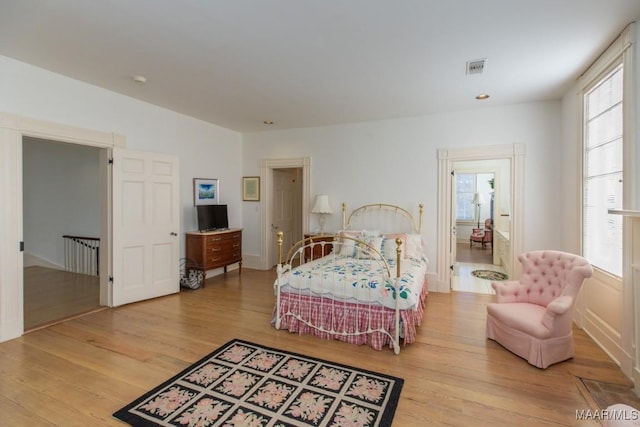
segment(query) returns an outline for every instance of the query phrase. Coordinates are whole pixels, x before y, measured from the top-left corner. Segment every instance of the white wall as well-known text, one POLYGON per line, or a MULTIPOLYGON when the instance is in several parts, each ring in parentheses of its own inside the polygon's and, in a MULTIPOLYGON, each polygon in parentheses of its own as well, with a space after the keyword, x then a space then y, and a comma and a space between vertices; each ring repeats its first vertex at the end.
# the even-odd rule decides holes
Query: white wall
POLYGON ((560 204, 562 225, 561 230, 563 246, 561 249, 572 253, 582 254, 581 245, 581 222, 577 219, 581 218, 581 179, 582 169, 581 165, 580 122, 580 98, 577 94, 579 89, 575 86, 562 98, 562 156, 564 160, 561 171, 560 189, 565 196, 560 200, 560 204))
MULTIPOLYGON (((182 232, 197 229, 193 197, 192 179, 196 177, 220 179, 221 193, 221 202, 229 205, 230 226, 239 228, 242 224, 241 183, 242 169, 242 139, 239 133, 81 82, 0 55, 0 111, 63 124, 125 135, 128 149, 165 153, 177 156, 180 162, 182 232)), ((184 254, 184 237, 181 241, 181 254, 184 254)), ((138 89, 144 92, 144 85, 138 89)))
POLYGON ((64 264, 64 243, 62 238, 64 234, 92 237, 100 237, 99 149, 80 145, 49 142, 33 138, 26 138, 23 142, 23 218, 25 253, 63 268, 64 264))
MULTIPOLYGON (((559 207, 562 197, 557 184, 561 178, 561 127, 559 102, 541 102, 512 106, 408 118, 322 127, 252 133, 243 135, 243 169, 245 175, 260 175, 260 159, 311 157, 311 198, 320 193, 329 195, 335 210, 339 213, 339 204, 344 200, 350 207, 381 201, 416 209, 419 202, 425 203, 425 220, 424 233, 431 270, 437 267, 436 239, 439 229, 436 223, 437 207, 437 150, 441 148, 460 148, 519 143, 525 145, 525 249, 559 248, 563 245, 560 236, 561 224, 559 207)), ((260 254, 260 237, 257 230, 252 229, 250 235, 245 237, 245 253, 260 254)), ((259 224, 260 215, 258 208, 244 210, 243 224, 259 224)), ((338 213, 328 217, 325 230, 337 230, 342 219, 338 213)), ((317 220, 314 215, 311 219, 311 229, 315 228, 317 220)))

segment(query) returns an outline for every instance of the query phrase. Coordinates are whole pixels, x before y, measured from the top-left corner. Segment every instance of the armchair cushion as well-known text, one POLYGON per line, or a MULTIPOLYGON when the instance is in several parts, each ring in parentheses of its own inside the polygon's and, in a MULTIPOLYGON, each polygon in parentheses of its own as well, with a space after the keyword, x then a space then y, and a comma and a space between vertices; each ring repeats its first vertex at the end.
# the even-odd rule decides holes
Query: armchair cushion
POLYGON ((490 304, 487 308, 490 315, 500 318, 502 323, 507 326, 538 338, 546 338, 550 336, 550 331, 543 325, 542 320, 547 310, 543 307, 531 304, 509 303, 501 304, 490 304))
POLYGON ((482 229, 478 228, 474 228, 470 237, 470 238, 472 241, 481 242, 484 236, 484 232, 482 229))

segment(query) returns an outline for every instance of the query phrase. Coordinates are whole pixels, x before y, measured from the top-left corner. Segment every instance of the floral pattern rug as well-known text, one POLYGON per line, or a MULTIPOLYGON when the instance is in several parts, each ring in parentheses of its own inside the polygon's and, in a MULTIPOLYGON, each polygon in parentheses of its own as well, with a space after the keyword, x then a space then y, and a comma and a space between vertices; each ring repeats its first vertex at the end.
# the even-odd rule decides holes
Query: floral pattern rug
POLYGON ((403 383, 403 379, 238 340, 232 340, 164 383, 113 414, 117 418, 133 426, 273 426, 282 427, 305 426, 390 426, 396 409, 403 383))
POLYGON ((503 273, 489 270, 474 270, 471 274, 476 277, 483 279, 495 281, 503 281, 508 279, 507 275, 503 273))

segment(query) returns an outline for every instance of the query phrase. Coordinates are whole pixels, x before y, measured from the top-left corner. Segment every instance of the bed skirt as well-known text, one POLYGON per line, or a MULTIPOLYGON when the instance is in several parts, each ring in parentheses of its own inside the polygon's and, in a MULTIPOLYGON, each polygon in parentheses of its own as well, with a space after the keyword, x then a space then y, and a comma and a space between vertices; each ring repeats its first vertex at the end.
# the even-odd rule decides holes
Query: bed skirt
MULTIPOLYGON (((393 348, 392 338, 395 334, 395 310, 380 306, 370 307, 362 304, 334 301, 324 298, 296 294, 282 293, 280 297, 281 321, 279 327, 293 333, 308 334, 327 339, 334 339, 354 344, 366 344, 379 351, 386 345, 393 348), (291 314, 303 313, 305 320, 310 320, 315 327, 310 326, 291 314), (358 331, 372 331, 357 334, 358 331), (390 333, 382 332, 381 329, 390 333)), ((416 333, 416 327, 420 325, 424 316, 425 300, 428 293, 428 283, 425 278, 419 302, 415 309, 400 310, 400 334, 405 345, 415 341, 416 333)), ((276 320, 276 310, 274 306, 272 325, 276 320)))

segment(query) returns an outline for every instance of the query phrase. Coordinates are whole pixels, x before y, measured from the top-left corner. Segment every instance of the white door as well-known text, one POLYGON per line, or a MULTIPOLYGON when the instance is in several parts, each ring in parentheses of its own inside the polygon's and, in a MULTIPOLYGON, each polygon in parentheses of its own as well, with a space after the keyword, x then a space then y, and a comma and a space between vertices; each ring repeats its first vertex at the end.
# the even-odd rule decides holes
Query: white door
POLYGON ((156 153, 140 152, 113 148, 112 225, 113 240, 112 279, 112 304, 116 306, 179 292, 179 177, 178 173, 179 163, 176 157, 156 153))
MULTIPOLYGON (((273 202, 272 225, 272 232, 276 234, 279 230, 283 232, 283 237, 282 256, 284 257, 291 246, 296 240, 294 234, 294 207, 293 198, 295 173, 292 176, 292 170, 283 170, 273 169, 273 202)), ((271 263, 275 264, 278 262, 278 253, 274 250, 275 258, 271 263)), ((273 242, 277 242, 277 237, 274 236, 273 242)))

